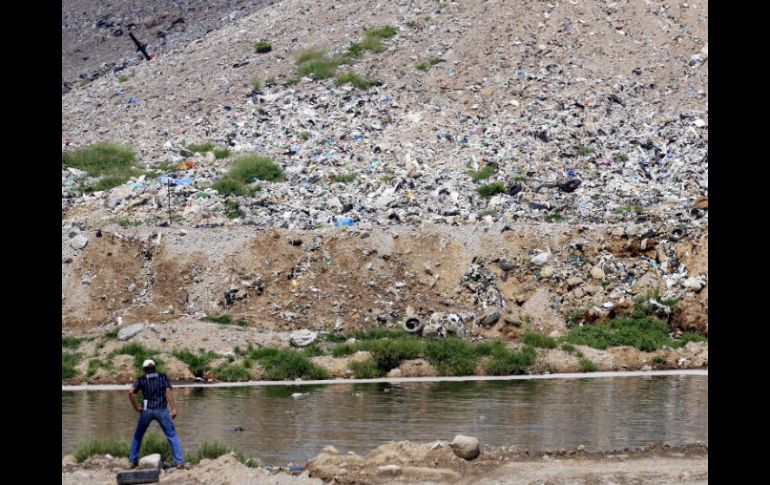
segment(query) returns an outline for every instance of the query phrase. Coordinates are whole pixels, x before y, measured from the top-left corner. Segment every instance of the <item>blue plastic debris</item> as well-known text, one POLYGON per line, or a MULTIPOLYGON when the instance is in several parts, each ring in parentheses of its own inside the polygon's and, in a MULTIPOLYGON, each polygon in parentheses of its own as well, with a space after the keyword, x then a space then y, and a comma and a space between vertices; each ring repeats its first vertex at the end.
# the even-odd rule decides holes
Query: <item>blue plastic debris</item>
POLYGON ((188 186, 192 184, 192 177, 174 178, 166 176, 162 176, 158 181, 162 184, 168 184, 182 186, 188 186))
POLYGON ((567 170, 567 175, 572 178, 576 177, 576 172, 574 168, 573 167, 569 167, 567 170))
POLYGON ((298 473, 303 471, 304 469, 305 468, 301 465, 294 465, 289 467, 289 472, 292 473, 298 473))
POLYGON ((139 100, 135 97, 130 97, 128 101, 129 104, 136 104, 138 101, 139 100))
POLYGON ((642 159, 641 164, 646 167, 649 165, 649 161, 647 160, 643 160, 642 159))
POLYGON ((340 227, 341 226, 347 226, 349 227, 353 225, 353 220, 349 218, 341 218, 337 221, 336 226, 340 227))
POLYGON ((363 136, 359 134, 355 134, 357 135, 354 135, 354 141, 358 142, 363 140, 363 136))
POLYGON ((518 72, 519 77, 525 77, 525 71, 524 69, 520 69, 518 72))

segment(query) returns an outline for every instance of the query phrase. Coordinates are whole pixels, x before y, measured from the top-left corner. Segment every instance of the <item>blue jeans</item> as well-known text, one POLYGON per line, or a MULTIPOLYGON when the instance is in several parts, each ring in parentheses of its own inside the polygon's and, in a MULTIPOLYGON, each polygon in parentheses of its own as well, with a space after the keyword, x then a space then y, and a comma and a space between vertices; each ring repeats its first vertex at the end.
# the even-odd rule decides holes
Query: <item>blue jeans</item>
POLYGON ((180 442, 175 430, 174 424, 167 408, 161 409, 151 409, 143 410, 140 415, 132 442, 130 451, 129 462, 134 463, 138 461, 138 455, 143 437, 148 427, 154 419, 158 422, 169 443, 172 454, 176 464, 182 464, 184 461, 180 442))

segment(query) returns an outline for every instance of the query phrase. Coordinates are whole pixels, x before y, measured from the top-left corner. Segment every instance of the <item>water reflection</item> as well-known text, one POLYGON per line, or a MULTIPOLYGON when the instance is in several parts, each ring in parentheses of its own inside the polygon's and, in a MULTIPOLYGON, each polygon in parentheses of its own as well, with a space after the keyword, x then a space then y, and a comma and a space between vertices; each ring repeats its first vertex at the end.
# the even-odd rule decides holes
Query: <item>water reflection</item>
MULTIPOLYGON (((708 378, 701 376, 650 376, 560 380, 467 382, 346 384, 310 386, 279 386, 224 388, 179 388, 175 393, 179 415, 176 422, 185 449, 191 449, 203 440, 219 440, 231 443, 269 464, 301 462, 317 454, 324 445, 333 444, 343 453, 349 450, 362 453, 390 440, 430 441, 451 438, 458 433, 470 434, 480 438, 483 443, 512 445, 522 449, 544 449, 567 448, 582 444, 589 449, 606 450, 664 442, 679 443, 697 440, 708 441, 708 378), (232 432, 235 427, 244 427, 244 432, 232 432)), ((62 454, 71 452, 79 443, 92 436, 123 435, 130 438, 136 419, 125 392, 62 392, 62 454)))

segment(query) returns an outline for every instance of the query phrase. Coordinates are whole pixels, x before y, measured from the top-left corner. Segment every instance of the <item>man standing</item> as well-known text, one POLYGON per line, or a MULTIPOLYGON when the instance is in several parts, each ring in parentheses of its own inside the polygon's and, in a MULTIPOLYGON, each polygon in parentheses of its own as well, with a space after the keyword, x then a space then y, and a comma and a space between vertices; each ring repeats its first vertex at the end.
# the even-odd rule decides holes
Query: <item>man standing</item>
POLYGON ((144 374, 135 381, 129 392, 129 398, 134 409, 140 414, 136 429, 131 446, 129 459, 132 468, 138 465, 138 455, 143 437, 148 427, 154 419, 158 422, 168 441, 175 463, 176 467, 185 467, 180 443, 172 420, 176 417, 176 413, 171 384, 166 375, 156 371, 154 361, 149 359, 144 361, 143 366, 144 374), (141 409, 137 404, 135 396, 140 389, 143 394, 143 401, 141 409), (171 412, 166 408, 169 402, 171 406, 171 412))

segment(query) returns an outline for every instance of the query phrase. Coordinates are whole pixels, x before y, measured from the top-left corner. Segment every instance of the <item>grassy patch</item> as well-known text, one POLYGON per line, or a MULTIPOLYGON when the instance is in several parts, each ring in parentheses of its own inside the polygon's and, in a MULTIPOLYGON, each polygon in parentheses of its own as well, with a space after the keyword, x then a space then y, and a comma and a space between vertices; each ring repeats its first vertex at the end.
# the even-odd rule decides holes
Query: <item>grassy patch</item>
POLYGON ((226 148, 215 148, 213 152, 215 156, 215 159, 219 160, 220 159, 224 159, 230 156, 231 154, 230 150, 226 148))
POLYGON ((192 144, 187 146, 188 150, 195 153, 205 153, 213 150, 215 147, 214 143, 210 142, 205 142, 197 144, 192 144))
POLYGON ((584 147, 580 147, 577 151, 578 155, 582 156, 586 156, 591 154, 595 152, 594 148, 586 146, 582 146, 584 147))
POLYGON ((104 361, 97 359, 93 359, 88 362, 88 367, 86 373, 86 377, 89 378, 93 376, 101 367, 108 370, 112 367, 112 363, 110 360, 104 361))
POLYGON ((240 365, 223 365, 213 370, 214 377, 218 380, 228 382, 242 382, 250 380, 250 374, 248 369, 240 365))
POLYGON ((522 342, 526 345, 539 348, 553 349, 557 347, 557 343, 555 339, 549 336, 536 333, 530 331, 526 331, 522 338, 522 342))
POLYGON ((497 182, 489 184, 483 185, 477 188, 477 192, 484 197, 490 197, 500 193, 504 192, 506 186, 501 182, 497 182))
POLYGON ((116 339, 118 334, 118 330, 114 330, 104 334, 104 337, 110 339, 116 339))
POLYGON ((240 210, 240 206, 237 200, 230 199, 225 202, 225 211, 228 218, 233 219, 240 218, 244 216, 243 212, 240 210))
POLYGON ((340 56, 332 58, 327 57, 325 49, 310 49, 300 52, 297 56, 298 71, 301 76, 311 76, 317 80, 330 78, 335 76, 337 67, 345 62, 348 57, 340 56))
POLYGON ((326 355, 326 352, 317 345, 313 344, 306 347, 302 348, 301 353, 307 357, 311 358, 313 357, 326 355))
POLYGON ((488 375, 512 375, 525 373, 527 369, 535 362, 536 356, 536 350, 532 347, 525 347, 521 350, 508 350, 503 347, 497 347, 492 353, 492 358, 487 362, 486 371, 488 375))
POLYGON ((405 25, 410 28, 416 28, 417 24, 417 22, 413 20, 407 21, 405 25))
POLYGON ((370 50, 374 52, 381 52, 385 49, 381 39, 389 38, 396 35, 397 31, 395 27, 391 26, 385 26, 380 28, 369 29, 364 31, 364 38, 361 43, 362 47, 366 50, 370 50))
POLYGON ((588 359, 581 359, 579 362, 580 367, 582 372, 595 372, 599 369, 595 363, 588 359))
POLYGON ((79 347, 81 342, 82 342, 87 339, 82 338, 72 337, 62 337, 62 347, 71 348, 75 349, 79 347))
POLYGON ((385 183, 389 183, 393 178, 393 176, 389 174, 388 174, 381 176, 381 181, 385 183))
POLYGON ((413 336, 409 335, 395 338, 382 338, 374 340, 364 340, 351 344, 344 344, 336 346, 332 351, 333 356, 338 357, 349 355, 358 351, 368 351, 372 353, 374 361, 380 371, 384 373, 398 366, 401 360, 418 358, 423 353, 424 342, 413 336))
POLYGON ((341 183, 347 183, 345 184, 352 182, 356 179, 356 175, 354 174, 339 174, 341 175, 336 175, 331 178, 336 182, 341 183))
POLYGON ((361 43, 351 43, 348 47, 346 52, 348 57, 353 58, 358 58, 363 55, 364 49, 361 43))
POLYGON ((280 180, 282 175, 282 169, 269 158, 262 156, 252 154, 243 156, 239 158, 234 162, 229 171, 227 176, 228 178, 240 181, 245 184, 250 182, 255 178, 275 182, 280 180))
POLYGON ((264 41, 258 41, 260 42, 256 42, 253 46, 256 52, 259 53, 266 53, 271 51, 272 49, 272 45, 270 42, 264 41))
POLYGON ((627 155, 623 154, 617 154, 613 159, 616 163, 620 163, 627 162, 629 159, 627 155))
POLYGON ((486 209, 480 213, 481 217, 490 216, 494 216, 497 212, 497 210, 492 208, 488 208, 490 209, 486 209))
POLYGON ((425 356, 438 371, 443 375, 453 375, 457 376, 474 374, 477 362, 480 355, 477 350, 477 346, 455 337, 448 337, 450 338, 429 341, 425 347, 425 356))
POLYGON ((337 76, 335 82, 338 86, 346 84, 351 84, 355 87, 359 89, 366 89, 370 87, 376 83, 372 81, 367 80, 360 76, 356 74, 351 72, 347 72, 337 76))
POLYGON ((239 196, 252 197, 258 189, 253 187, 248 186, 240 181, 228 178, 225 178, 215 183, 211 186, 222 195, 227 196, 233 195, 234 196, 239 196))
POLYGON ((560 222, 564 220, 564 218, 560 213, 556 212, 552 212, 544 216, 545 221, 548 222, 560 222))
POLYGON ((98 186, 85 190, 105 190, 124 183, 133 176, 141 175, 141 171, 135 167, 136 162, 133 150, 128 147, 113 143, 101 142, 79 149, 62 152, 62 168, 74 168, 85 171, 91 177, 99 177, 103 178, 96 185, 98 186))
POLYGON ((443 61, 442 59, 434 57, 424 60, 420 62, 415 65, 416 69, 426 72, 433 66, 443 61))
POLYGON ((188 350, 178 350, 173 352, 173 355, 188 366, 189 370, 194 374, 198 372, 205 372, 209 370, 209 362, 219 357, 218 355, 212 352, 196 354, 188 350))
POLYGON ((466 172, 475 182, 479 182, 488 178, 492 176, 495 172, 495 167, 491 165, 486 165, 477 171, 472 171, 466 172))
POLYGON ((117 78, 120 83, 124 83, 128 81, 129 80, 129 76, 127 75, 121 75, 117 78))
POLYGON ((223 314, 219 316, 206 315, 208 316, 202 318, 202 320, 221 324, 232 324, 232 317, 228 314, 223 314))
POLYGON ((513 180, 517 182, 527 182, 528 178, 526 176, 520 175, 518 175, 514 177, 513 180))
POLYGON ((157 357, 159 351, 146 348, 142 345, 134 342, 125 345, 112 351, 109 355, 110 358, 119 355, 129 355, 133 356, 133 363, 134 367, 137 372, 142 372, 142 365, 144 360, 152 358, 155 362, 158 372, 163 372, 163 361, 157 357))
POLYGON ((571 344, 567 343, 563 343, 561 346, 561 350, 565 352, 571 353, 575 351, 576 349, 576 347, 571 344))
POLYGON ((330 376, 327 371, 319 366, 311 362, 309 357, 300 351, 288 349, 262 348, 260 349, 254 349, 249 352, 249 358, 258 361, 266 370, 264 377, 267 380, 281 380, 308 379, 315 380, 326 379, 330 376))
POLYGON ((694 342, 702 342, 707 341, 706 337, 696 332, 685 332, 677 339, 685 343, 694 342))
POLYGON ((653 357, 652 362, 656 364, 661 365, 666 364, 666 362, 667 362, 665 357, 658 355, 657 355, 653 357))
POLYGON ((254 79, 251 84, 254 91, 258 91, 262 89, 263 86, 261 81, 258 79, 254 79))
MULTIPOLYGON (((101 456, 109 454, 115 457, 128 457, 130 449, 130 444, 126 437, 93 438, 79 445, 74 454, 75 458, 79 464, 92 456, 101 456)), ((148 439, 152 433, 147 433, 143 441, 148 439)))
POLYGON ((355 361, 350 363, 349 367, 353 372, 354 378, 367 379, 380 377, 382 373, 373 359, 367 359, 362 361, 355 361))
POLYGON ((62 352, 62 379, 67 379, 75 377, 77 374, 75 367, 80 361, 80 354, 76 353, 66 352, 62 352))
POLYGON ((371 340, 387 338, 399 338, 408 336, 409 334, 403 331, 395 331, 384 328, 377 327, 369 330, 351 332, 343 334, 338 333, 334 334, 325 334, 323 338, 329 342, 344 342, 350 338, 354 338, 357 340, 371 340))

